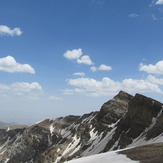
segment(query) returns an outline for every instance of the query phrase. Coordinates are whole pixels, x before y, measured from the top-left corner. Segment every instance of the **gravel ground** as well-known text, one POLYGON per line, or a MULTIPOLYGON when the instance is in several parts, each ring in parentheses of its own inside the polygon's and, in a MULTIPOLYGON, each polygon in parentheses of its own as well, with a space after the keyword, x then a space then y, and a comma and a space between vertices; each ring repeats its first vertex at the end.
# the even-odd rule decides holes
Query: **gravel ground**
POLYGON ((138 147, 126 150, 120 152, 118 153, 127 155, 127 157, 131 159, 136 161, 140 161, 140 163, 163 163, 163 143, 155 143, 157 144, 152 144, 138 147))

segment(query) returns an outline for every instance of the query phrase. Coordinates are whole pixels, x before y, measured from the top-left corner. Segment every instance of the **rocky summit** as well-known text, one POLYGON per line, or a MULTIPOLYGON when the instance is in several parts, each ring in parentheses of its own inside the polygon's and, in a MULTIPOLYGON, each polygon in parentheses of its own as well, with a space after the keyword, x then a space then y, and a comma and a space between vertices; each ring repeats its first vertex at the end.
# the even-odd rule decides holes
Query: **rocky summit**
POLYGON ((125 92, 121 91, 114 98, 104 103, 99 111, 79 116, 70 115, 65 117, 61 117, 53 120, 47 119, 31 126, 27 128, 16 128, 0 129, 0 163, 61 163, 70 160, 101 153, 116 150, 124 149, 132 147, 130 150, 125 150, 120 154, 124 154, 132 159, 132 160, 145 161, 149 162, 153 160, 157 161, 158 160, 163 162, 163 155, 154 154, 153 150, 159 148, 162 152, 163 132, 163 104, 153 99, 144 96, 140 94, 133 96, 125 92), (152 154, 148 157, 142 156, 137 152, 143 153, 147 153, 149 149, 152 154))

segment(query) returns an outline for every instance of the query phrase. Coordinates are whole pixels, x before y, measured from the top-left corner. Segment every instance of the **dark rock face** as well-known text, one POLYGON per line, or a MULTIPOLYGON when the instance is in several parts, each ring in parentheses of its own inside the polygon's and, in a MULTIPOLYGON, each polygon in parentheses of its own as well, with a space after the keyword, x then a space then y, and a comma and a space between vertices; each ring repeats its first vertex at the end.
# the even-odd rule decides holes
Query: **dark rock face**
POLYGON ((126 148, 129 144, 132 144, 133 140, 140 136, 145 137, 145 140, 150 140, 153 136, 153 138, 163 133, 163 125, 161 128, 161 124, 163 124, 162 118, 163 114, 162 115, 163 104, 157 101, 139 94, 136 94, 129 103, 128 111, 124 117, 122 118, 117 127, 117 129, 114 135, 114 141, 112 142, 110 141, 106 147, 104 151, 108 151, 119 138, 118 145, 118 146, 115 146, 114 150, 119 148, 118 147, 122 148, 126 148))
MULTIPOLYGON (((136 95, 133 99, 129 104, 129 107, 128 112, 124 118, 124 119, 121 124, 126 126, 130 128, 129 135, 130 133, 130 137, 135 138, 141 134, 145 129, 150 127, 150 125, 156 125, 157 122, 161 115, 162 111, 162 103, 161 103, 150 98, 148 98, 142 95, 136 94, 136 95)), ((154 127, 152 126, 151 126, 152 128, 154 127)), ((163 127, 162 130, 163 132, 163 127)))
POLYGON ((151 123, 153 118, 156 118, 158 114, 161 110, 162 109, 162 105, 161 103, 154 100, 150 98, 148 98, 142 95, 136 94, 136 95, 133 99, 129 104, 129 109, 127 115, 130 119, 136 123, 140 124, 145 127, 148 127, 151 123))
POLYGON ((103 123, 109 123, 107 124, 115 123, 127 112, 129 101, 134 97, 129 94, 125 92, 121 91, 120 91, 118 95, 116 95, 113 99, 108 101, 109 102, 104 103, 104 105, 102 106, 99 114, 98 117, 99 120, 102 120, 103 123))
POLYGON ((80 116, 74 116, 72 115, 51 120, 47 119, 26 129, 12 130, 0 130, 0 157, 1 163, 16 163, 20 162, 25 163, 61 163, 67 160, 113 150, 134 146, 143 145, 150 143, 158 142, 163 139, 163 104, 150 98, 137 94, 134 97, 122 91, 121 92, 102 106, 99 112, 94 112, 80 116))
POLYGON ((0 129, 0 146, 2 146, 6 143, 10 142, 10 143, 14 142, 17 136, 18 135, 23 133, 25 129, 26 128, 22 129, 18 129, 7 131, 9 130, 4 129, 0 129))

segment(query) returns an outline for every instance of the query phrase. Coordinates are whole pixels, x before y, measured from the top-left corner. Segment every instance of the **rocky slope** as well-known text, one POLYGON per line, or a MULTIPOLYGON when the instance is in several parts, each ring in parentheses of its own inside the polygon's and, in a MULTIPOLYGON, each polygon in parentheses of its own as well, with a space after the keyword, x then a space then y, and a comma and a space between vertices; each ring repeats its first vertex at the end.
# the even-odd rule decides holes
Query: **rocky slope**
POLYGON ((129 149, 120 150, 116 151, 107 152, 99 154, 97 154, 72 160, 64 162, 67 163, 100 163, 98 162, 105 163, 162 163, 163 161, 163 143, 156 143, 154 144, 146 145, 133 148, 129 149))
POLYGON ((94 112, 80 116, 74 116, 72 115, 65 117, 58 118, 54 120, 45 120, 27 128, 6 130, 0 130, 0 163, 20 163, 18 162, 27 163, 59 163, 76 158, 82 157, 109 151, 154 143, 161 142, 163 141, 163 104, 157 101, 139 94, 136 94, 134 97, 125 92, 121 91, 115 97, 104 104, 101 108, 99 112, 94 112))

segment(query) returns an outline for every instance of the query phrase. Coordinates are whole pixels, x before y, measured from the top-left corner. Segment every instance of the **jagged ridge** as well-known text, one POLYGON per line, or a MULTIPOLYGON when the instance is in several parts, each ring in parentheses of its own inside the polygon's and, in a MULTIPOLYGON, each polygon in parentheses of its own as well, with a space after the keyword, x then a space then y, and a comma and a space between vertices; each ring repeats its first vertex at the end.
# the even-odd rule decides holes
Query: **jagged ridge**
POLYGON ((0 150, 0 159, 2 163, 6 162, 11 163, 23 162, 43 163, 59 163, 76 158, 96 154, 103 152, 141 145, 143 145, 163 141, 163 112, 162 114, 163 104, 157 101, 139 94, 137 94, 133 97, 128 93, 121 91, 115 97, 104 104, 101 108, 99 112, 94 112, 80 116, 70 116, 58 118, 54 120, 45 120, 26 129, 2 130, 0 132, 0 141, 1 145, 0 150))

